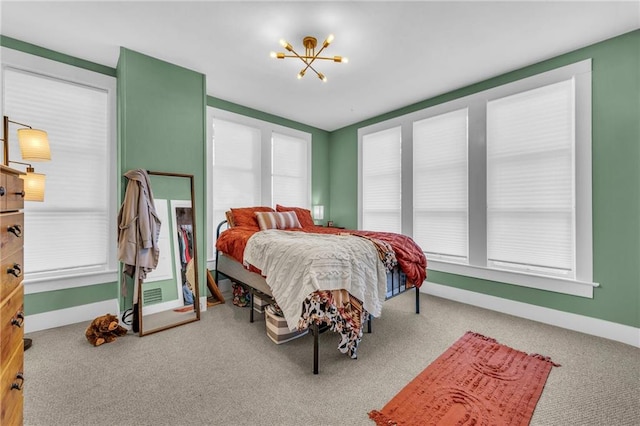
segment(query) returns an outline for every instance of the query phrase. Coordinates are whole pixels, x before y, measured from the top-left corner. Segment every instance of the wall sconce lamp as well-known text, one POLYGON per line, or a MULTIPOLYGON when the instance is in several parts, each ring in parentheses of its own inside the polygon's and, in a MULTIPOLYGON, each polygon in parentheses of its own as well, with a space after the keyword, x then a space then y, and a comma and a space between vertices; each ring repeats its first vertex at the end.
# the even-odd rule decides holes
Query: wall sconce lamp
POLYGON ((24 201, 44 201, 45 178, 44 174, 35 173, 34 169, 31 164, 9 160, 9 122, 24 127, 17 130, 19 144, 21 151, 22 159, 35 162, 42 161, 49 161, 51 157, 47 133, 42 130, 34 129, 28 125, 10 120, 7 116, 3 116, 3 138, 1 139, 4 143, 4 165, 9 167, 9 163, 21 164, 26 166, 26 175, 19 176, 24 180, 25 197, 24 201))
POLYGON ((322 221, 324 218, 324 206, 322 205, 314 205, 313 208, 313 219, 315 220, 322 221))

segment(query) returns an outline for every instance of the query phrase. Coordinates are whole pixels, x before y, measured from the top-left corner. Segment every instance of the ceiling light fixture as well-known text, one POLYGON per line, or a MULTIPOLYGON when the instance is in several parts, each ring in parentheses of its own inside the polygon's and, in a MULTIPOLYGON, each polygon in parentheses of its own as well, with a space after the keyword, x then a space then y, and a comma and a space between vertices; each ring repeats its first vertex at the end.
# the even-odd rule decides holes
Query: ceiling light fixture
POLYGON ((287 51, 292 52, 292 56, 281 52, 271 52, 271 57, 276 59, 293 58, 299 58, 306 66, 298 73, 297 78, 301 79, 309 68, 324 82, 328 81, 325 75, 315 69, 311 64, 316 60, 330 60, 335 62, 344 63, 348 63, 348 58, 340 56, 326 57, 319 56, 324 49, 330 45, 334 38, 333 34, 330 34, 323 43, 321 48, 316 54, 315 49, 317 45, 317 40, 315 37, 307 36, 303 38, 303 44, 305 48, 305 55, 299 55, 287 41, 281 39, 280 43, 287 51))

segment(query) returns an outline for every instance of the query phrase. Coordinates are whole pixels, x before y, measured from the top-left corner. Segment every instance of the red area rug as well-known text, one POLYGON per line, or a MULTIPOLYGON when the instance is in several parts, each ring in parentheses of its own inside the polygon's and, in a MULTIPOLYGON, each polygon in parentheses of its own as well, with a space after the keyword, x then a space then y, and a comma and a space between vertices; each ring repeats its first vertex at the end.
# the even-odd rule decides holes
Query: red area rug
POLYGON ((405 387, 380 411, 374 410, 368 414, 379 426, 404 425, 528 425, 552 367, 559 366, 546 357, 536 354, 530 355, 501 344, 494 339, 471 332, 467 332, 405 387))

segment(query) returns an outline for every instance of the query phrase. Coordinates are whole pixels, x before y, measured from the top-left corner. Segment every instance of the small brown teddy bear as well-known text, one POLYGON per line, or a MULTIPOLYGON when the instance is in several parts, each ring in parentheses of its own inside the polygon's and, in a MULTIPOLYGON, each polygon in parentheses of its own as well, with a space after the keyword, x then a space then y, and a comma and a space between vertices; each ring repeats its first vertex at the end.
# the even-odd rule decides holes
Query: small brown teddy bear
POLYGON ((127 334, 128 330, 124 327, 120 326, 118 320, 117 316, 109 314, 105 314, 94 319, 86 330, 85 335, 87 339, 92 345, 97 346, 107 343, 113 342, 118 337, 127 334))

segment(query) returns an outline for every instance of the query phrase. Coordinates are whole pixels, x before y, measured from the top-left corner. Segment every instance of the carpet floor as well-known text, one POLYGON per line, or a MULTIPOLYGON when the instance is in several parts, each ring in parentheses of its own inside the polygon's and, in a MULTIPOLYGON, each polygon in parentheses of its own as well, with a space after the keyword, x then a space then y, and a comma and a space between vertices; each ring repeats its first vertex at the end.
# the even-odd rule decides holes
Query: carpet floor
POLYGON ((468 330, 492 337, 504 344, 528 353, 536 352, 548 356, 563 367, 552 369, 531 421, 531 425, 640 425, 640 348, 422 294, 420 315, 414 314, 414 296, 413 292, 385 301, 381 318, 373 320, 373 334, 364 334, 356 361, 338 352, 338 335, 328 332, 320 336, 320 375, 312 375, 312 337, 308 335, 281 345, 274 344, 266 335, 264 317, 256 314, 256 323, 249 323, 249 308, 239 308, 229 303, 215 306, 203 313, 200 321, 143 337, 128 334, 111 343, 94 348, 84 338, 86 322, 28 334, 34 345, 25 353, 24 424, 29 426, 108 425, 353 425, 374 426, 367 413, 383 406, 468 330))

